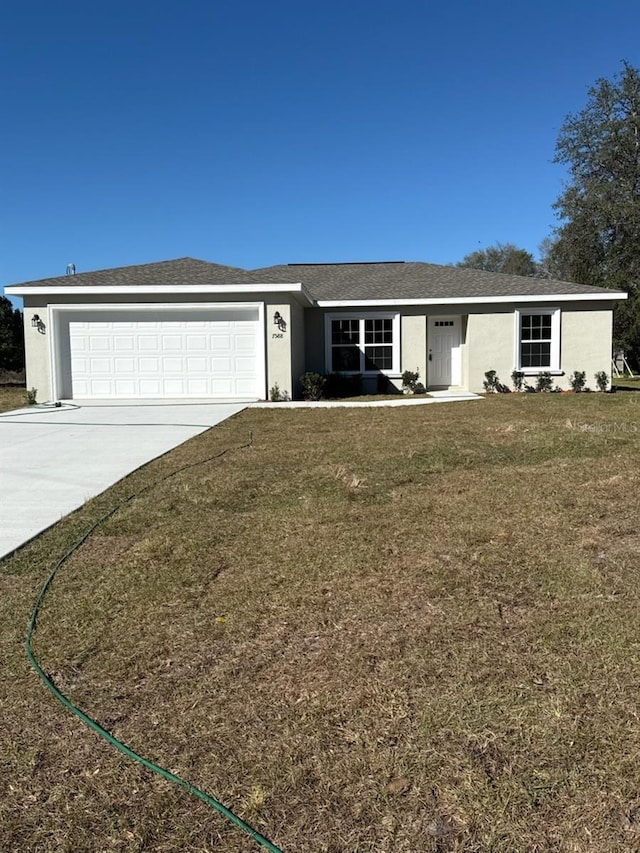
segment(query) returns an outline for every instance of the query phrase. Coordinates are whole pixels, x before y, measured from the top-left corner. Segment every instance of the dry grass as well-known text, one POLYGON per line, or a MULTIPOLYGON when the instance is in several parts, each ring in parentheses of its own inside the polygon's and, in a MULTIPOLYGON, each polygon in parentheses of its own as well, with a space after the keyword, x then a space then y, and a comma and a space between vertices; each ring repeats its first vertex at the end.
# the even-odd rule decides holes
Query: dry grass
POLYGON ((636 389, 640 389, 640 377, 635 376, 633 377, 624 376, 622 377, 612 377, 611 381, 613 385, 621 387, 628 387, 636 389))
POLYGON ((24 387, 0 386, 0 412, 9 411, 26 406, 26 392, 24 387))
POLYGON ((50 565, 84 527, 115 501, 173 468, 243 442, 252 430, 253 445, 172 479, 111 518, 69 562, 53 588, 40 622, 36 649, 62 689, 125 742, 215 794, 289 853, 417 853, 640 850, 640 600, 638 511, 640 404, 635 395, 494 396, 481 403, 371 410, 252 410, 184 445, 91 502, 2 565, 0 597, 2 748, 0 847, 7 851, 225 851, 252 851, 256 846, 202 804, 124 759, 57 705, 29 670, 21 644, 32 601, 50 565))

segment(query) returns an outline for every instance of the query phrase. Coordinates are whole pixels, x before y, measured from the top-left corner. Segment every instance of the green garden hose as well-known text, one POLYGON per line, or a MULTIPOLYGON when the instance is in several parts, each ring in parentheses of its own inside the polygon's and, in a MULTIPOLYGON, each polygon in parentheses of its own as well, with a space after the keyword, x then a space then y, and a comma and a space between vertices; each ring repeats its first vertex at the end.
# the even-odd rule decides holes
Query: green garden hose
POLYGON ((228 448, 210 457, 181 467, 158 479, 151 484, 128 496, 98 519, 89 528, 58 561, 42 586, 33 608, 26 636, 26 652, 28 660, 39 677, 57 700, 90 728, 126 756, 197 797, 225 817, 271 853, 283 853, 283 851, 235 814, 220 801, 173 773, 137 753, 119 740, 79 708, 64 694, 58 689, 52 680, 45 672, 34 655, 32 648, 32 639, 37 627, 37 619, 46 595, 58 572, 69 558, 90 536, 101 524, 130 502, 172 477, 188 469, 216 460, 232 450, 241 450, 253 444, 251 434, 247 442, 234 448, 228 448))

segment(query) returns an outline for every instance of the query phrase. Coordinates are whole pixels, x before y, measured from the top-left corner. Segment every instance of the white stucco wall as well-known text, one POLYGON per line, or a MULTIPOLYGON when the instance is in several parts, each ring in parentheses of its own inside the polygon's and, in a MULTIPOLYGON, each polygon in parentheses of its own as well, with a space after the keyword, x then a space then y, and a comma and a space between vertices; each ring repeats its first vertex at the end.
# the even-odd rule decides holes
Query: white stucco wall
POLYGON ((37 389, 37 402, 45 402, 50 400, 52 394, 50 376, 50 333, 46 304, 42 304, 38 299, 25 297, 23 316, 25 339, 26 371, 26 386, 29 390, 33 388, 37 389), (45 327, 40 331, 32 326, 32 318, 36 313, 45 327))
MULTIPOLYGON (((553 375, 554 384, 563 389, 569 389, 571 376, 575 370, 586 371, 587 385, 595 387, 594 374, 602 369, 610 375, 612 342, 612 310, 595 305, 567 303, 554 306, 560 308, 560 375, 553 375)), ((506 310, 499 312, 489 310, 469 314, 467 324, 467 345, 463 360, 466 364, 468 390, 478 392, 483 390, 484 373, 489 370, 496 370, 500 381, 511 387, 511 374, 516 364, 516 331, 515 306, 509 306, 506 310)), ((549 306, 527 305, 526 311, 549 306)), ((531 385, 535 384, 535 375, 526 378, 531 385)))
MULTIPOLYGON (((419 375, 419 381, 426 385, 427 379, 427 318, 425 314, 402 314, 401 319, 401 373, 406 370, 417 371, 419 375)), ((401 387, 401 379, 397 384, 401 387)))
POLYGON ((499 378, 505 384, 510 384, 510 375, 514 368, 515 344, 514 311, 510 310, 505 312, 469 313, 467 320, 466 350, 463 354, 463 386, 474 392, 483 391, 483 383, 485 371, 496 370, 499 378), (465 364, 467 369, 466 377, 464 373, 465 364))
POLYGON ((563 310, 561 314, 561 367, 566 375, 558 379, 557 384, 566 389, 570 387, 569 380, 574 371, 585 371, 587 385, 593 389, 597 387, 595 382, 594 373, 604 370, 611 377, 612 335, 612 310, 585 311, 581 310, 563 310))
POLYGON ((268 400, 270 390, 277 384, 280 391, 291 396, 293 391, 292 356, 292 342, 293 328, 291 307, 288 303, 280 302, 266 302, 265 308, 266 347, 267 353, 267 385, 266 392, 268 400), (280 314, 286 326, 283 330, 274 324, 273 318, 276 311, 280 314))

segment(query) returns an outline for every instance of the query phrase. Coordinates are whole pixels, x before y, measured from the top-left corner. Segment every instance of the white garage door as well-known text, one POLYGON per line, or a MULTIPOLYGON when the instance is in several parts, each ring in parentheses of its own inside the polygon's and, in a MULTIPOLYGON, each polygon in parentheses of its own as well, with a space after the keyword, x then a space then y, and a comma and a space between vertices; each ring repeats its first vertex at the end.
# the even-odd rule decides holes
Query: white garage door
POLYGON ((100 398, 263 397, 263 390, 258 388, 258 355, 259 325, 255 310, 231 312, 220 311, 201 319, 159 320, 156 312, 151 320, 139 313, 101 321, 69 321, 72 396, 79 399, 100 398))

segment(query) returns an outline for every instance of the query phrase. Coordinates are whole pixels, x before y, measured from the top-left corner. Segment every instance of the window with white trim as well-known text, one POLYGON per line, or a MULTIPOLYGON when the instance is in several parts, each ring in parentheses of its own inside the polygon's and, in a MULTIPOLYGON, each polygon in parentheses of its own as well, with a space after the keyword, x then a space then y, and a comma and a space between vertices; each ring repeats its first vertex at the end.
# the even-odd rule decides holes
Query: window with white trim
POLYGON ((343 314, 326 315, 327 353, 327 368, 329 372, 344 373, 393 373, 399 371, 399 314, 372 314, 363 315, 343 314))
POLYGON ((516 367, 524 372, 536 373, 540 371, 559 371, 560 339, 560 309, 536 309, 526 311, 520 310, 516 311, 516 367))

